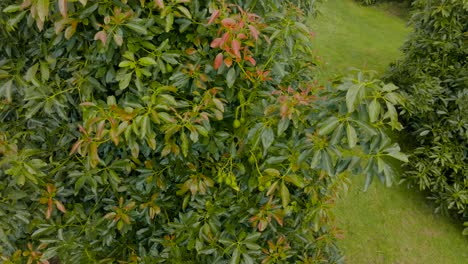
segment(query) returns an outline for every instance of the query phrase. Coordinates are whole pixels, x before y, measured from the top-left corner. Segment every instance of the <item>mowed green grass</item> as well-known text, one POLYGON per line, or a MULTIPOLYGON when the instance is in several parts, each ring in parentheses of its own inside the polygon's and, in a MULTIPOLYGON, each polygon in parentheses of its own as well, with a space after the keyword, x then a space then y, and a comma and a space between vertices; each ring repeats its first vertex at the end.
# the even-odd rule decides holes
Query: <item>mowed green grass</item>
POLYGON ((343 73, 351 67, 359 68, 365 70, 375 70, 381 73, 385 70, 389 63, 397 58, 401 55, 399 48, 411 30, 405 26, 407 22, 390 15, 383 11, 375 8, 361 6, 350 0, 326 0, 324 4, 320 4, 320 10, 322 14, 316 19, 311 20, 309 24, 316 35, 315 40, 318 54, 324 63, 324 70, 330 74, 343 73))
MULTIPOLYGON (((387 188, 376 180, 366 193, 362 191, 364 181, 363 177, 354 177, 348 194, 342 196, 337 203, 336 213, 338 225, 344 229, 345 238, 338 243, 344 251, 347 264, 371 264, 375 263, 404 264, 468 264, 468 239, 462 236, 460 224, 449 218, 434 214, 434 207, 425 199, 424 195, 401 185, 387 188)), ((310 22, 310 26, 316 34, 316 50, 325 64, 321 77, 328 78, 341 73, 352 67, 368 70, 375 70, 380 74, 384 72, 389 63, 401 56, 399 49, 410 31, 403 20, 381 9, 361 6, 350 0, 327 0, 321 7, 322 15, 310 22)))

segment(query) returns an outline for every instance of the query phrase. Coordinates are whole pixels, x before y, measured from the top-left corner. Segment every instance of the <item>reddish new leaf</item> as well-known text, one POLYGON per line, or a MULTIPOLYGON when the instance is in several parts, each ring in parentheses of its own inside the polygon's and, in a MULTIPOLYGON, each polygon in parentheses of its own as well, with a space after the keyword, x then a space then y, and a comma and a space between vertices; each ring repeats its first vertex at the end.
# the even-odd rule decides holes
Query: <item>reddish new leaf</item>
POLYGON ((237 38, 240 39, 247 39, 247 38, 246 34, 242 33, 241 33, 237 35, 237 38))
POLYGON ((188 55, 192 55, 196 53, 198 51, 194 48, 189 48, 185 50, 185 53, 188 55))
POLYGON ((99 40, 101 41, 103 45, 105 45, 107 41, 107 35, 105 31, 100 31, 96 33, 94 37, 94 40, 99 40))
POLYGON ((211 48, 218 48, 221 44, 222 40, 221 38, 217 38, 213 40, 210 45, 211 48))
POLYGON ((220 53, 216 56, 214 64, 214 69, 216 70, 220 68, 218 67, 221 67, 223 60, 223 55, 224 54, 220 53))
POLYGON ((50 197, 48 201, 48 206, 46 212, 46 219, 50 219, 50 218, 52 214, 53 209, 52 204, 52 200, 50 197))
POLYGON ((221 41, 219 46, 220 46, 222 49, 225 42, 226 44, 226 41, 230 38, 230 34, 226 32, 227 33, 224 33, 221 41))
POLYGON ((27 8, 31 5, 31 0, 24 0, 20 7, 21 10, 23 10, 27 8))
POLYGON ((233 45, 231 46, 235 56, 238 58, 241 58, 240 50, 241 46, 240 48, 240 42, 238 40, 234 39, 231 44, 233 45))
POLYGON ((226 18, 222 20, 221 23, 224 27, 229 28, 234 28, 237 23, 236 20, 235 20, 231 18, 226 18))
POLYGON ((232 58, 230 57, 228 57, 224 59, 224 62, 225 64, 228 68, 232 66, 232 58))
POLYGON ((265 230, 266 229, 268 225, 268 221, 265 219, 261 219, 258 224, 258 226, 257 226, 259 231, 261 232, 265 230))
POLYGON ((163 0, 155 0, 154 5, 154 7, 157 7, 161 9, 164 9, 165 6, 163 0))
POLYGON ((256 41, 258 40, 259 32, 254 26, 250 25, 248 27, 250 30, 250 32, 252 36, 256 41))
POLYGON ((60 201, 56 200, 54 201, 57 208, 59 210, 63 213, 66 213, 66 209, 65 207, 60 201))
POLYGON ((208 25, 212 24, 219 16, 220 14, 220 10, 215 10, 211 16, 208 22, 208 25))
POLYGON ((246 56, 243 58, 247 61, 249 61, 254 67, 256 64, 256 62, 254 58, 250 56, 246 56))
POLYGON ((72 155, 77 152, 77 151, 80 147, 83 142, 83 140, 78 140, 72 147, 70 152, 69 155, 72 155))

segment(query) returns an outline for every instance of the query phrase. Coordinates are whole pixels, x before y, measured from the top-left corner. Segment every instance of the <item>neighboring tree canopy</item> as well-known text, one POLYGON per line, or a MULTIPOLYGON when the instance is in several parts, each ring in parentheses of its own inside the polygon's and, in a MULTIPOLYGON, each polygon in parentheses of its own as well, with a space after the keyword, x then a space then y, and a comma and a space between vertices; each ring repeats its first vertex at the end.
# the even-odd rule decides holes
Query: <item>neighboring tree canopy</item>
MULTIPOLYGON (((438 205, 437 211, 454 212, 467 221, 468 215, 468 71, 468 0, 420 0, 413 2, 416 10, 411 20, 414 30, 403 47, 404 58, 389 69, 389 80, 401 87, 406 92, 407 101, 403 118, 405 130, 411 138, 408 142, 413 146, 411 160, 406 167, 404 177, 407 182, 431 193, 431 197, 438 205)), ((468 228, 464 231, 468 235, 468 228)))

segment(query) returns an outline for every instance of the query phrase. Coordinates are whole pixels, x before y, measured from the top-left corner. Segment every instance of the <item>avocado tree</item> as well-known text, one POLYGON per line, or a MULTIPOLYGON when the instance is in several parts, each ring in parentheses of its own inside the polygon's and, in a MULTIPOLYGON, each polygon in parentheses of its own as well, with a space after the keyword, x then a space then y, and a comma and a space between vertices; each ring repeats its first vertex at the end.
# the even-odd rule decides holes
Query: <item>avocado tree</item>
MULTIPOLYGON (((415 1, 414 5, 416 9, 411 20, 414 31, 403 46, 404 57, 389 68, 387 78, 400 86, 404 92, 407 104, 401 119, 405 126, 405 131, 411 138, 411 162, 407 164, 403 177, 406 182, 430 193, 430 197, 437 205, 437 211, 453 214, 465 221, 468 226, 468 139, 468 44, 467 40, 468 24, 468 2, 464 0, 456 1, 434 0, 432 1, 415 1)), ((468 235, 468 228, 463 232, 468 235)))
POLYGON ((2 0, 0 58, 0 181, 0 250, 3 263, 47 263, 47 259, 58 258, 63 263, 333 263, 340 262, 341 256, 334 242, 340 233, 334 225, 330 210, 339 190, 345 187, 350 174, 365 173, 368 183, 376 176, 391 185, 393 174, 389 159, 407 160, 397 145, 392 143, 385 133, 388 128, 400 129, 395 106, 401 102, 396 86, 369 79, 362 74, 324 86, 314 79, 317 64, 312 52, 313 42, 311 31, 302 22, 306 15, 314 14, 313 1, 296 1, 100 0, 26 0, 19 2, 2 0))

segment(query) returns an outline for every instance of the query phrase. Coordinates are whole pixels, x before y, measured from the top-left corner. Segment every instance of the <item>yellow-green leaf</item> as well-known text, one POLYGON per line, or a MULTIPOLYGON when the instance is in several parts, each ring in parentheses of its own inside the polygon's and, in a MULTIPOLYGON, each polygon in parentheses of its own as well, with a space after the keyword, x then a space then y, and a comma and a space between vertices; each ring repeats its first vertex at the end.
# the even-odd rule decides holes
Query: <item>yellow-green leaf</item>
POLYGON ((182 6, 178 5, 180 6, 177 6, 177 10, 178 8, 187 18, 192 19, 191 13, 190 12, 186 7, 182 6))
POLYGON ((36 4, 37 12, 39 18, 43 23, 48 15, 49 11, 49 0, 38 0, 36 4))
POLYGON ((138 60, 138 63, 143 66, 148 66, 155 65, 156 63, 156 62, 153 58, 149 57, 143 57, 138 60))
POLYGON ((350 148, 354 148, 356 146, 357 140, 357 135, 355 130, 353 126, 352 126, 348 123, 346 128, 347 132, 348 144, 350 148))
POLYGON ((288 206, 290 199, 290 193, 285 183, 283 182, 282 181, 280 189, 281 193, 282 204, 283 208, 286 208, 288 206))

